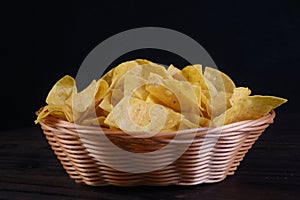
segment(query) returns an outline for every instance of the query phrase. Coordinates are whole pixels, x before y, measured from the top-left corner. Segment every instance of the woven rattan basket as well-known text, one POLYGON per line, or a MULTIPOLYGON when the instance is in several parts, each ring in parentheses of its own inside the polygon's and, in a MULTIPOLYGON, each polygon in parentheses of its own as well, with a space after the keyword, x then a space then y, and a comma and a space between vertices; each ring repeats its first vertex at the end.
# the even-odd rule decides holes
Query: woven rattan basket
MULTIPOLYGON (((48 141, 57 157, 70 177, 78 183, 82 183, 93 186, 112 185, 124 186, 147 185, 194 185, 202 183, 211 183, 221 181, 228 175, 233 175, 245 155, 266 128, 272 123, 276 113, 273 111, 267 115, 257 120, 242 121, 215 128, 187 130, 181 135, 195 133, 195 138, 184 153, 180 157, 170 164, 161 169, 153 171, 141 173, 133 173, 119 170, 110 166, 99 160, 99 156, 112 160, 115 166, 121 166, 134 162, 134 166, 139 164, 140 160, 129 161, 117 154, 110 148, 104 144, 102 138, 106 137, 116 145, 125 150, 131 152, 140 153, 154 151, 169 143, 176 133, 168 133, 145 139, 141 138, 134 138, 123 132, 108 130, 90 126, 81 126, 57 119, 50 116, 44 119, 40 123, 43 131, 48 141)), ((166 161, 170 157, 172 157, 172 150, 156 157, 156 162, 151 161, 148 165, 155 165, 166 161)), ((177 141, 178 146, 186 141, 183 136, 182 141, 177 141)), ((173 144, 173 151, 177 151, 179 147, 173 144)))

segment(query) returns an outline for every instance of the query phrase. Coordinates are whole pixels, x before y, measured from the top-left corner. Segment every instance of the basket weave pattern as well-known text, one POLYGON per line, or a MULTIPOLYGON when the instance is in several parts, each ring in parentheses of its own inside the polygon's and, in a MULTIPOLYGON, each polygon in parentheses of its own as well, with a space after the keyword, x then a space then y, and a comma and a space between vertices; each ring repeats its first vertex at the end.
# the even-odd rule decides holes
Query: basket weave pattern
MULTIPOLYGON (((266 128, 272 123, 276 113, 273 110, 271 113, 257 120, 250 120, 233 123, 216 128, 188 130, 196 134, 195 138, 186 151, 176 160, 164 168, 155 171, 142 173, 131 173, 118 170, 111 167, 99 161, 98 156, 105 156, 112 159, 116 165, 125 165, 133 161, 127 161, 116 155, 99 138, 104 137, 108 137, 113 143, 122 148, 132 152, 147 152, 156 150, 167 144, 176 133, 169 133, 165 135, 144 139, 131 138, 126 134, 120 131, 115 131, 103 129, 102 130, 98 127, 80 126, 51 117, 44 118, 40 123, 47 140, 57 157, 68 174, 73 179, 78 183, 82 183, 93 186, 112 185, 124 186, 147 185, 194 185, 202 183, 211 183, 221 181, 228 175, 233 175, 245 155, 266 128)), ((172 157, 172 151, 163 155, 157 156, 157 163, 153 162, 147 164, 152 165, 167 161, 168 157, 172 157)), ((140 161, 135 160, 136 164, 140 161)))

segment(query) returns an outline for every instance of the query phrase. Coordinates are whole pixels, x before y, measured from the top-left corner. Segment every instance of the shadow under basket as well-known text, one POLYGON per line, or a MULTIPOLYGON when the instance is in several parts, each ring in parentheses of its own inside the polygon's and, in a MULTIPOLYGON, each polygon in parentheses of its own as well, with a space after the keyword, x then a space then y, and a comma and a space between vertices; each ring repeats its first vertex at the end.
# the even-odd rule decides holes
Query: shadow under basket
POLYGON ((255 142, 268 126, 272 123, 276 113, 272 110, 269 114, 256 120, 251 120, 241 121, 215 128, 201 128, 167 133, 163 133, 147 138, 137 138, 123 132, 104 129, 97 127, 76 125, 50 116, 40 121, 41 127, 50 145, 59 160, 70 177, 78 183, 94 186, 112 185, 123 186, 152 185, 158 185, 162 186, 171 185, 195 185, 203 183, 210 183, 222 181, 228 175, 233 175, 245 155, 255 142))

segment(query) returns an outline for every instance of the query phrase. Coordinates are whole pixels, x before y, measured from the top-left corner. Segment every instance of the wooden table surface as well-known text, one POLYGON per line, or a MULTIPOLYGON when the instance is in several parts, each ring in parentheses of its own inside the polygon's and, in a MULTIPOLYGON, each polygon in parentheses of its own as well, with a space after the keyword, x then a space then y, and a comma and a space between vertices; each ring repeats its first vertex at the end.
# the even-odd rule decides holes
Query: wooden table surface
POLYGON ((227 177, 224 181, 218 183, 208 184, 203 184, 195 186, 177 186, 155 187, 144 186, 134 187, 117 187, 113 186, 93 187, 75 183, 66 173, 52 151, 38 125, 20 129, 2 130, 0 134, 0 199, 96 199, 131 199, 135 200, 146 199, 244 199, 300 199, 300 145, 299 118, 297 114, 293 114, 277 113, 275 121, 263 134, 246 155, 237 170, 235 175, 227 177))

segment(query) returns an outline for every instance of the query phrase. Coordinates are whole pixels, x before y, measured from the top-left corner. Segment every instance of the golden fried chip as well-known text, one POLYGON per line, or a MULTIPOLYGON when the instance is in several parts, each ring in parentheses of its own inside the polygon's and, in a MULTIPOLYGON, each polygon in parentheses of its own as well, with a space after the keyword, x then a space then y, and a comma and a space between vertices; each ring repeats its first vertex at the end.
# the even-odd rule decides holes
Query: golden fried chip
POLYGON ((107 91, 109 87, 108 83, 104 80, 103 79, 99 79, 97 82, 96 89, 96 93, 94 98, 95 106, 98 106, 100 102, 103 98, 107 91))
POLYGON ((181 125, 180 123, 180 127, 177 127, 182 130, 182 129, 186 129, 185 126, 187 126, 191 128, 205 127, 209 127, 212 122, 211 120, 204 117, 199 117, 199 115, 187 113, 182 113, 183 117, 184 115, 183 120, 181 125))
POLYGON ((210 119, 211 114, 210 101, 207 96, 206 93, 208 94, 209 92, 206 90, 202 90, 201 93, 201 105, 200 109, 202 114, 202 118, 203 117, 210 119))
POLYGON ((68 100, 69 105, 73 105, 72 106, 73 111, 77 112, 82 113, 86 111, 93 106, 94 106, 94 98, 96 93, 97 83, 94 79, 90 84, 90 85, 85 88, 85 89, 78 93, 73 94, 69 101, 68 100))
POLYGON ((182 73, 186 80, 193 84, 199 85, 203 90, 208 90, 208 88, 202 72, 202 65, 189 65, 182 69, 182 73))
MULTIPOLYGON (((178 112, 180 112, 181 106, 180 108, 180 103, 177 98, 175 94, 164 86, 160 84, 150 83, 146 85, 146 89, 151 95, 149 98, 152 96, 159 100, 163 105, 173 109, 174 110, 178 112)), ((153 98, 152 99, 153 101, 153 98)))
POLYGON ((213 82, 203 75, 202 70, 202 65, 191 65, 182 69, 182 73, 188 81, 200 87, 201 89, 201 94, 198 98, 201 102, 200 106, 199 106, 202 113, 201 115, 207 117, 205 118, 210 118, 212 113, 211 109, 213 108, 211 104, 213 98, 215 98, 218 94, 218 92, 213 82), (203 95, 202 93, 203 90, 203 95))
POLYGON ((47 105, 43 107, 43 108, 39 113, 36 120, 35 119, 35 123, 39 123, 41 120, 41 119, 45 118, 49 115, 51 115, 55 117, 63 120, 67 120, 71 122, 73 122, 73 118, 72 114, 71 109, 67 109, 69 108, 65 105, 58 106, 52 105, 47 105))
POLYGON ((114 84, 118 82, 120 78, 122 78, 123 75, 128 71, 138 66, 138 64, 134 61, 126 61, 128 62, 124 62, 120 64, 116 67, 114 69, 112 72, 112 75, 111 86, 114 87, 114 84))
POLYGON ((172 78, 168 73, 165 67, 161 65, 154 63, 148 60, 142 59, 136 59, 135 61, 140 64, 141 68, 141 70, 139 74, 138 75, 142 78, 147 80, 151 73, 156 74, 164 78, 165 79, 170 79, 172 78))
POLYGON ((212 119, 216 117, 225 112, 228 108, 230 104, 229 103, 229 98, 231 95, 231 93, 229 93, 229 94, 223 91, 221 91, 217 93, 217 95, 212 98, 210 102, 210 111, 211 117, 212 119))
POLYGON ((204 110, 202 106, 202 98, 201 100, 202 94, 202 90, 200 86, 196 85, 192 85, 194 91, 196 96, 198 108, 199 108, 199 113, 202 118, 203 116, 204 115, 202 111, 204 110))
MULTIPOLYGON (((148 83, 146 86, 146 90, 152 95, 158 99, 164 105, 178 112, 186 112, 188 111, 192 113, 198 113, 199 115, 198 103, 198 99, 196 95, 192 85, 189 82, 185 81, 180 81, 173 79, 161 79, 156 83, 148 83)), ((155 77, 158 78, 159 80, 159 77, 155 77)))
POLYGON ((112 68, 112 69, 105 73, 99 80, 103 80, 107 82, 109 86, 112 84, 113 74, 115 68, 112 68))
POLYGON ((66 104, 66 102, 73 94, 77 92, 75 81, 71 76, 67 75, 57 81, 48 94, 46 101, 47 105, 42 109, 34 123, 38 123, 41 119, 46 117, 51 114, 52 115, 58 118, 71 121, 73 120, 71 111, 66 104))
POLYGON ((207 94, 207 98, 211 99, 212 98, 213 98, 218 95, 218 91, 213 83, 205 77, 203 78, 205 82, 208 89, 207 90, 208 93, 205 94, 207 94))
POLYGON ((135 96, 143 100, 145 100, 149 93, 145 90, 146 79, 141 78, 137 76, 130 74, 128 74, 124 76, 124 95, 127 96, 135 96))
POLYGON ((148 103, 157 104, 162 104, 160 105, 164 104, 157 98, 153 95, 149 93, 149 94, 146 99, 145 101, 148 103))
POLYGON ((47 104, 55 105, 57 106, 64 105, 66 100, 73 94, 77 92, 75 81, 71 76, 67 75, 65 76, 56 82, 56 83, 52 88, 48 94, 46 101, 47 104))
POLYGON ((171 64, 168 68, 167 71, 167 73, 175 79, 178 80, 182 81, 186 81, 186 79, 183 75, 180 69, 176 68, 175 66, 171 64))
POLYGON ((114 127, 118 127, 125 131, 137 131, 154 132, 158 132, 166 129, 170 129, 180 122, 181 118, 181 114, 177 113, 170 109, 158 104, 151 104, 136 98, 124 97, 113 109, 111 113, 107 117, 104 123, 110 126, 114 127))
POLYGON ((112 83, 112 87, 116 88, 115 87, 114 84, 116 84, 121 79, 125 77, 122 77, 126 74, 130 74, 136 76, 137 76, 143 79, 148 79, 150 73, 154 73, 159 75, 167 79, 172 77, 167 73, 166 69, 162 66, 144 59, 136 59, 136 60, 124 62, 119 65, 115 68, 113 72, 112 83))
POLYGON ((45 106, 41 109, 43 110, 40 110, 36 120, 34 121, 36 124, 40 122, 41 120, 42 119, 48 116, 50 113, 48 109, 48 105, 45 106))
POLYGON ((112 106, 114 106, 121 101, 124 96, 124 91, 121 89, 113 89, 112 91, 111 102, 112 106))
MULTIPOLYGON (((66 102, 66 106, 70 107, 71 109, 72 117, 72 121, 76 121, 75 122, 80 124, 86 117, 90 115, 91 112, 95 113, 95 108, 98 108, 97 104, 101 101, 108 88, 106 81, 102 80, 96 82, 94 79, 85 89, 78 93, 73 94, 66 102)), ((69 113, 68 116, 70 115, 69 113)))
POLYGON ((71 122, 75 121, 73 119, 72 108, 67 105, 58 106, 52 105, 48 105, 47 108, 49 112, 49 114, 50 114, 55 117, 61 119, 65 120, 66 119, 71 122))
POLYGON ((173 65, 172 64, 168 66, 170 67, 167 68, 167 73, 173 77, 175 76, 173 75, 180 74, 181 74, 181 70, 177 68, 173 65))
POLYGON ((204 77, 212 83, 217 90, 218 91, 224 91, 228 93, 233 93, 234 87, 235 89, 235 85, 234 83, 229 76, 222 72, 216 69, 210 67, 206 67, 204 73, 204 77))
POLYGON ((235 88, 231 97, 230 100, 229 99, 231 105, 235 104, 237 102, 241 99, 250 95, 251 94, 251 90, 249 88, 245 87, 237 87, 239 88, 235 88))
POLYGON ((254 96, 247 96, 238 100, 233 106, 224 113, 217 117, 213 120, 216 125, 219 126, 239 121, 248 120, 252 120, 257 119, 267 114, 272 110, 276 108, 287 101, 287 100, 282 98, 270 96, 264 96, 256 95, 254 96))
POLYGON ((144 85, 134 90, 134 95, 132 96, 140 99, 143 100, 147 101, 146 100, 149 95, 149 93, 146 89, 146 86, 144 85))
POLYGON ((111 96, 112 92, 108 92, 103 98, 99 105, 99 107, 108 112, 110 112, 112 110, 113 106, 111 103, 111 96))

